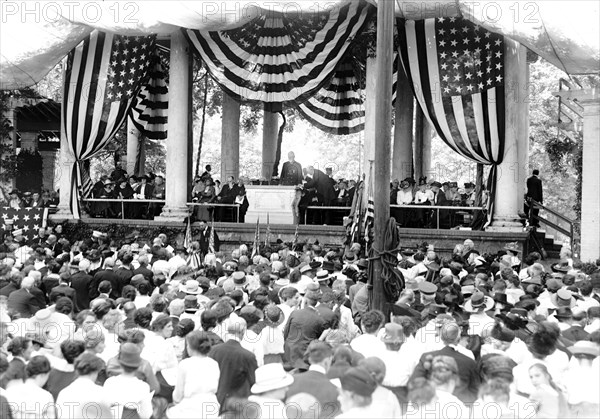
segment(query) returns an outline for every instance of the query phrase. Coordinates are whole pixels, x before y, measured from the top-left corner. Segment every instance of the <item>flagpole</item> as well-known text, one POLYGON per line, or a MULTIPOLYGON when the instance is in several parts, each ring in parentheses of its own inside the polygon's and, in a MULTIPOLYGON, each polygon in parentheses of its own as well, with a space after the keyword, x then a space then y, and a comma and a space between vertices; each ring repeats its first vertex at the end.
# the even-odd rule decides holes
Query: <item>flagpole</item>
MULTIPOLYGON (((380 252, 384 251, 386 225, 390 215, 390 204, 389 187, 391 159, 391 130, 392 88, 393 49, 393 42, 395 2, 391 1, 380 1, 377 10, 376 82, 375 141, 374 188, 373 192, 374 206, 374 235, 373 246, 376 251, 380 252)), ((387 314, 386 298, 382 279, 383 265, 379 255, 371 252, 373 269, 368 269, 374 274, 370 281, 373 286, 371 291, 370 308, 380 310, 387 314)))

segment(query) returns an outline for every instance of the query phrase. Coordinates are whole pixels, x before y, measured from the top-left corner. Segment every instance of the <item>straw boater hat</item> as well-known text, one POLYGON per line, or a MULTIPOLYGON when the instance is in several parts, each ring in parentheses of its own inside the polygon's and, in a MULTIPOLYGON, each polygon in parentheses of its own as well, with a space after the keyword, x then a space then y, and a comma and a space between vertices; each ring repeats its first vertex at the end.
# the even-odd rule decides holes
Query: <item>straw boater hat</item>
POLYGON ((577 341, 574 345, 567 348, 571 354, 576 355, 588 355, 592 357, 596 357, 600 356, 600 346, 594 342, 588 341, 577 341))
POLYGON ((401 343, 405 341, 405 337, 402 326, 396 323, 387 323, 384 328, 384 333, 381 339, 384 343, 401 343))
POLYGON ((182 290, 185 294, 192 295, 196 295, 201 294, 203 290, 199 287, 199 282, 196 280, 191 279, 186 281, 185 285, 182 286, 182 290))
POLYGON ((562 307, 568 307, 572 308, 576 305, 576 301, 573 297, 571 291, 564 289, 560 289, 554 294, 550 295, 550 301, 555 308, 562 307))
POLYGON ((481 307, 485 307, 486 311, 491 309, 494 305, 494 300, 487 296, 486 296, 481 292, 478 289, 472 296, 470 300, 465 303, 465 310, 469 312, 478 312, 481 307))
POLYGON ((277 305, 271 304, 264 308, 264 319, 266 324, 271 326, 276 327, 282 324, 285 319, 283 312, 277 305))
POLYGON ((293 376, 285 372, 285 371, 281 363, 272 363, 261 366, 255 370, 255 383, 251 388, 251 392, 254 394, 259 394, 278 389, 290 386, 294 381, 293 376))
POLYGON ((323 281, 327 281, 329 279, 329 275, 328 271, 324 270, 318 270, 316 276, 316 280, 319 282, 323 281))
POLYGON ((242 287, 248 284, 248 279, 243 271, 237 271, 232 274, 232 279, 235 285, 235 286, 242 287))

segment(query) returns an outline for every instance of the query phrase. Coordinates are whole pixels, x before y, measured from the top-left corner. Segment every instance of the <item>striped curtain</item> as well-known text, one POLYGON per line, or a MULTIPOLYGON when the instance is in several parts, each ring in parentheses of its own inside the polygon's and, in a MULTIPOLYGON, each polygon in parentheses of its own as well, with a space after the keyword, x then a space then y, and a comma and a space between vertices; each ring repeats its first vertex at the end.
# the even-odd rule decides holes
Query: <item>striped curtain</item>
POLYGON ((227 93, 238 100, 279 103, 305 100, 314 94, 332 75, 354 38, 362 29, 375 8, 364 1, 352 1, 321 13, 283 13, 266 11, 242 27, 221 31, 182 30, 199 54, 212 76, 227 93))
POLYGON ((504 154, 505 115, 504 100, 504 37, 490 32, 465 19, 452 17, 420 20, 398 20, 398 27, 400 51, 403 67, 412 85, 415 95, 425 116, 441 138, 451 149, 471 161, 492 166, 488 183, 491 188, 488 203, 488 225, 493 213, 497 167, 502 161, 504 154))
POLYGON ((148 73, 148 79, 147 83, 143 85, 133 102, 131 109, 131 114, 132 122, 141 133, 147 138, 157 140, 167 139, 168 103, 168 88, 167 79, 168 75, 165 69, 160 56, 154 53, 150 60, 150 67, 148 73))
POLYGON ((94 31, 68 55, 64 73, 62 124, 62 136, 67 141, 72 160, 66 163, 64 175, 71 176, 70 205, 74 218, 80 218, 79 195, 89 193, 91 180, 83 162, 93 157, 103 149, 114 136, 127 117, 132 102, 146 79, 150 53, 154 50, 155 36, 121 36, 98 31, 94 31))
MULTIPOLYGON (((296 106, 300 113, 313 125, 325 132, 336 135, 345 135, 357 133, 364 130, 365 118, 365 86, 366 64, 348 54, 338 66, 331 80, 311 97, 296 106)), ((396 98, 399 55, 397 53, 394 58, 392 106, 396 98)))

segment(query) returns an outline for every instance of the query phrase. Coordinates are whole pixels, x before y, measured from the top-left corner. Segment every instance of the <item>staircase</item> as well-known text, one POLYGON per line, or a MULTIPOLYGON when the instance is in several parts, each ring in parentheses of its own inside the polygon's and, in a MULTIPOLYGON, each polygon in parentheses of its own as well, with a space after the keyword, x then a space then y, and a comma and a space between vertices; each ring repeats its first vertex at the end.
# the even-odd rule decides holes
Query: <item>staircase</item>
POLYGON ((560 259, 560 251, 562 247, 563 243, 559 241, 555 240, 555 237, 546 233, 546 230, 540 228, 534 233, 537 240, 540 245, 546 250, 547 254, 547 259, 560 259))

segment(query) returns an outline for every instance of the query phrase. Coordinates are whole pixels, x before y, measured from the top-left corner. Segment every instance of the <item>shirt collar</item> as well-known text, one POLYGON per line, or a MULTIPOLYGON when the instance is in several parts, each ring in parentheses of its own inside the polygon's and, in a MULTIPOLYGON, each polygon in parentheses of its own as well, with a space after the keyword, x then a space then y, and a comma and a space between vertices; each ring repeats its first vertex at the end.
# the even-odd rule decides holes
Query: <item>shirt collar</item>
POLYGON ((308 370, 311 371, 319 372, 325 375, 326 373, 326 369, 319 365, 310 365, 308 370))

